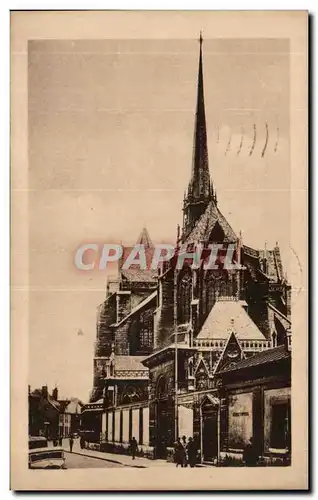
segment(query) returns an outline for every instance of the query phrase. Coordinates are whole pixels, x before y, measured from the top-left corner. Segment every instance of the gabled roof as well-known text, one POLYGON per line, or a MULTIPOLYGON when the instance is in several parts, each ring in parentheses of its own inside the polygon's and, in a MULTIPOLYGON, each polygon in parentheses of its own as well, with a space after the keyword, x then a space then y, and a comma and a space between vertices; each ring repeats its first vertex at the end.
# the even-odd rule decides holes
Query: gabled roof
POLYGON ((218 208, 214 200, 212 200, 207 207, 205 211, 197 222, 195 226, 186 239, 185 244, 189 244, 204 241, 209 241, 210 235, 217 222, 219 224, 224 233, 224 242, 237 242, 237 237, 233 230, 223 215, 218 208))
POLYGON ((144 360, 146 356, 133 356, 115 355, 114 362, 115 372, 115 374, 117 370, 123 371, 122 370, 132 371, 130 370, 137 371, 141 371, 148 372, 148 368, 147 368, 142 364, 142 360, 144 360))
POLYGON ((61 411, 62 409, 62 404, 58 401, 54 400, 52 396, 49 394, 48 393, 47 400, 57 411, 61 411))
POLYGON ((265 340, 264 336, 243 307, 244 302, 234 300, 225 300, 219 299, 214 305, 202 328, 197 337, 197 339, 227 339, 230 332, 234 331, 238 340, 265 340))
POLYGON ((196 374, 200 366, 202 365, 204 369, 208 376, 209 374, 209 369, 205 360, 202 356, 198 358, 199 359, 194 371, 194 374, 196 374))
POLYGON ((137 244, 144 245, 145 248, 153 247, 152 241, 149 235, 147 228, 144 227, 141 232, 136 242, 137 244))
POLYGON ((135 268, 131 267, 130 269, 120 271, 122 277, 130 282, 136 282, 153 283, 155 284, 157 280, 157 272, 158 271, 154 270, 135 268))
POLYGON ((290 358, 290 353, 283 344, 277 347, 260 352, 252 356, 237 362, 234 366, 226 367, 218 373, 232 372, 237 371, 243 369, 257 366, 269 363, 272 363, 290 358))
POLYGON ((219 399, 212 394, 207 393, 204 397, 202 401, 201 402, 200 406, 202 407, 203 406, 208 402, 212 404, 214 406, 219 406, 220 402, 219 399))
POLYGON ((227 340, 223 350, 214 368, 213 372, 215 373, 219 371, 221 371, 222 367, 226 364, 228 364, 228 360, 226 360, 226 353, 228 357, 233 358, 233 348, 236 349, 237 354, 235 353, 237 357, 239 355, 240 359, 244 359, 244 353, 240 344, 234 332, 231 332, 227 340))

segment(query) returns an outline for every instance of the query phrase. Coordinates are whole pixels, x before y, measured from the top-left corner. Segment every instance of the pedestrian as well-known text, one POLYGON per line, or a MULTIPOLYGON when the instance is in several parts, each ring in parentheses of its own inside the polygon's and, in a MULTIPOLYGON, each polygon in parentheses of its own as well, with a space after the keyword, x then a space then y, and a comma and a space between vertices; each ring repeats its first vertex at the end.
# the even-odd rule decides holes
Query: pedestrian
POLYGON ((133 437, 130 442, 130 449, 133 461, 135 458, 136 454, 138 450, 138 445, 136 440, 135 437, 133 437))
POLYGON ((174 444, 174 459, 177 467, 180 465, 182 468, 184 465, 184 448, 181 442, 180 437, 178 437, 176 442, 174 444))
POLYGON ((257 465, 259 457, 256 451, 255 447, 252 436, 246 445, 245 445, 243 453, 243 461, 245 464, 245 466, 252 467, 257 465))
POLYGON ((70 435, 69 441, 70 449, 71 454, 72 452, 74 440, 72 435, 70 435))
POLYGON ((197 455, 197 450, 196 445, 192 437, 189 437, 188 443, 187 446, 187 451, 189 464, 191 468, 195 467, 197 455))
POLYGON ((184 434, 182 437, 183 455, 183 466, 186 467, 187 467, 188 463, 187 458, 187 442, 186 437, 184 434))
POLYGON ((80 445, 81 449, 85 448, 85 440, 83 435, 81 435, 80 440, 80 445))

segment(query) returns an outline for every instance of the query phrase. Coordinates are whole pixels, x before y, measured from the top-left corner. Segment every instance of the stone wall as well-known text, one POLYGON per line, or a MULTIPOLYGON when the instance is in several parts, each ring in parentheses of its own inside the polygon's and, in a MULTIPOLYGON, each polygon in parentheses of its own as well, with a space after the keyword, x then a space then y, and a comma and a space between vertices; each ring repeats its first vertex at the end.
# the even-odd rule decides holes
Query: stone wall
POLYGON ((156 315, 156 326, 154 342, 156 348, 161 348, 169 344, 171 335, 173 333, 174 321, 174 291, 173 270, 169 270, 160 280, 159 285, 159 306, 156 315))
POLYGON ((113 453, 129 454, 129 442, 132 437, 136 438, 138 445, 138 451, 137 456, 144 456, 148 458, 154 458, 153 447, 149 445, 149 410, 148 406, 132 405, 118 408, 105 411, 105 416, 102 420, 102 431, 100 449, 102 451, 113 453))

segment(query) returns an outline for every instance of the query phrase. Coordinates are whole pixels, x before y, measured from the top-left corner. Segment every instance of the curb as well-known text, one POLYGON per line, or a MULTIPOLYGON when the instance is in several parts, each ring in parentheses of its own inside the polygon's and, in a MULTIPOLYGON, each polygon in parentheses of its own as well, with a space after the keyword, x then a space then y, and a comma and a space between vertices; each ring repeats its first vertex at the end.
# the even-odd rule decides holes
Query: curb
POLYGON ((125 464, 122 462, 115 460, 102 457, 98 457, 85 453, 78 452, 74 451, 71 452, 67 450, 64 450, 66 453, 79 455, 81 456, 85 456, 89 458, 93 458, 99 460, 107 461, 108 462, 120 465, 127 467, 140 468, 147 468, 146 466, 140 465, 129 465, 125 464))

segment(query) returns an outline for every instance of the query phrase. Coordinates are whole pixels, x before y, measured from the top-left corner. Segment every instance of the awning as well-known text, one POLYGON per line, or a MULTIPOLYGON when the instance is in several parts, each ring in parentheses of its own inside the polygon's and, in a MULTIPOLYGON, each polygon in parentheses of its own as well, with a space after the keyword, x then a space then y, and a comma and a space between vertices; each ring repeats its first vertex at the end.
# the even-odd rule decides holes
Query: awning
POLYGON ((219 406, 220 403, 218 398, 210 394, 206 394, 206 395, 201 404, 202 407, 207 400, 211 403, 211 404, 215 406, 219 406))

